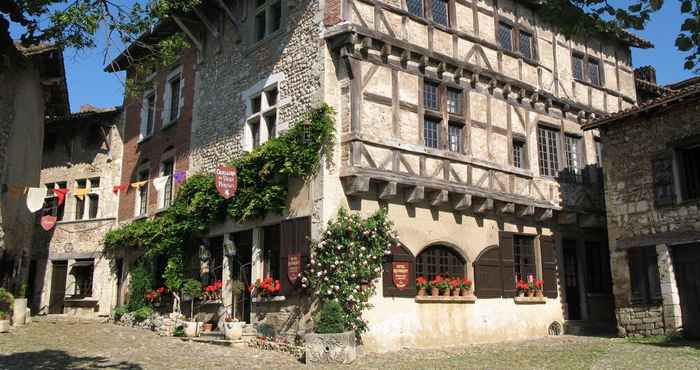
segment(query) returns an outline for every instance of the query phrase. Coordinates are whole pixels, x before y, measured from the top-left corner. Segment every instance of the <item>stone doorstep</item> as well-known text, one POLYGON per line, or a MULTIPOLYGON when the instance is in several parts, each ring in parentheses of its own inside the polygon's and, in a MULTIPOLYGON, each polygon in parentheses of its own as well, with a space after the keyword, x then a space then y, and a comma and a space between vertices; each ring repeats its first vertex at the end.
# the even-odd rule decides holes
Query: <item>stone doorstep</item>
POLYGON ((196 337, 192 338, 186 337, 173 337, 179 339, 186 342, 190 341, 193 342, 225 346, 230 346, 241 347, 245 346, 245 341, 241 339, 239 340, 232 340, 215 338, 201 337, 196 337))

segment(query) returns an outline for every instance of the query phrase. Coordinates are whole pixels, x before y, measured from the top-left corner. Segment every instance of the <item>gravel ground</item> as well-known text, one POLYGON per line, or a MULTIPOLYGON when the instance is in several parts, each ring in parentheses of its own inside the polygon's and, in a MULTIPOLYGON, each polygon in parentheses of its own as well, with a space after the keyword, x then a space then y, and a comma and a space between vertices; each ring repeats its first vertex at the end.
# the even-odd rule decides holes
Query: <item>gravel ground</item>
MULTIPOLYGON (((174 338, 160 337, 148 331, 89 321, 43 319, 7 334, 0 334, 0 369, 283 369, 309 369, 289 355, 246 348, 234 348, 184 341, 174 338)), ((700 369, 700 342, 673 341, 668 342, 661 339, 633 340, 613 338, 560 336, 527 341, 453 347, 440 350, 415 350, 403 349, 393 353, 365 355, 354 364, 339 368, 366 369, 625 369, 700 369)))

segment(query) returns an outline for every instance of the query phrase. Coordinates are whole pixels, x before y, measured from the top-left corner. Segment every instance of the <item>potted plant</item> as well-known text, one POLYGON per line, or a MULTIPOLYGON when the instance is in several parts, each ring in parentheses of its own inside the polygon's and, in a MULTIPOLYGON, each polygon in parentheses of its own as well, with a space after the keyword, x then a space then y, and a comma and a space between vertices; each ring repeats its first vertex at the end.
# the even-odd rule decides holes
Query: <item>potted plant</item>
POLYGON ((241 281, 235 280, 231 282, 231 290, 233 298, 232 309, 232 313, 227 312, 224 319, 223 328, 225 337, 231 340, 239 340, 242 338, 244 322, 238 320, 237 311, 238 298, 245 288, 245 285, 241 281))
POLYGON ((2 310, 0 310, 0 333, 5 333, 9 332, 10 326, 9 316, 7 312, 2 310))
POLYGON ((271 297, 278 293, 281 289, 281 285, 279 280, 275 280, 271 277, 268 277, 262 280, 258 278, 251 288, 251 295, 259 297, 271 297))
POLYGON ((542 279, 538 279, 534 281, 535 291, 535 296, 538 297, 543 297, 543 286, 544 282, 542 279))
POLYGON ((516 288, 518 292, 518 296, 523 297, 526 295, 529 290, 529 284, 523 280, 522 279, 518 279, 516 283, 516 288))
POLYGON ((460 282, 459 289, 460 287, 460 295, 463 296, 469 296, 471 292, 472 282, 466 277, 464 277, 460 282))
POLYGON ((309 333, 304 336, 305 348, 305 354, 307 363, 351 363, 357 358, 356 339, 355 332, 350 329, 346 319, 347 315, 340 303, 336 301, 327 301, 322 304, 320 311, 314 316, 314 333, 309 333))
POLYGON ((222 291, 223 283, 221 280, 217 280, 212 284, 205 287, 203 292, 203 296, 205 300, 209 302, 213 302, 220 301, 222 297, 222 291))
POLYGON ((16 293, 12 310, 13 313, 12 318, 13 325, 17 326, 20 325, 24 325, 26 320, 27 303, 26 293, 27 287, 27 283, 22 283, 17 290, 16 293))
POLYGON ((454 277, 456 278, 449 279, 449 284, 450 288, 449 288, 452 294, 452 296, 459 296, 460 294, 460 290, 461 280, 462 279, 454 277))
POLYGON ((184 327, 185 335, 189 337, 194 337, 198 336, 200 323, 195 321, 194 320, 194 301, 200 298, 202 293, 202 284, 198 281, 194 279, 187 279, 183 284, 182 288, 181 288, 183 296, 190 299, 190 321, 184 322, 184 327))
POLYGON ((426 295, 426 291, 430 285, 427 280, 423 275, 419 275, 416 279, 416 284, 418 291, 417 295, 421 297, 426 295))
MULTIPOLYGON (((430 284, 431 290, 431 294, 432 296, 436 296, 440 295, 441 291, 444 295, 444 293, 448 288, 448 284, 445 278, 444 279, 441 275, 437 275, 431 280, 430 284)), ((447 294, 449 295, 449 291, 447 294)))

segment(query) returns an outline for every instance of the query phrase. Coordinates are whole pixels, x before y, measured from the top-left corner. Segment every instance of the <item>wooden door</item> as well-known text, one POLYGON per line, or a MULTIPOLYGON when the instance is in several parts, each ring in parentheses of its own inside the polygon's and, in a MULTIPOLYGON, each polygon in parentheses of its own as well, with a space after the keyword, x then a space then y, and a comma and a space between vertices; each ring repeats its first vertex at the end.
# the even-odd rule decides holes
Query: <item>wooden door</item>
POLYGON ((568 319, 569 320, 581 320, 581 306, 578 276, 578 260, 575 240, 564 240, 563 250, 564 264, 564 278, 568 319))
POLYGON ((67 261, 52 261, 52 272, 51 287, 49 309, 49 314, 62 314, 63 312, 65 294, 67 273, 67 261))
POLYGON ((700 275, 700 244, 696 244, 689 246, 680 246, 673 249, 672 253, 675 275, 679 292, 682 315, 683 327, 685 335, 690 338, 700 338, 700 282, 698 278, 700 275))

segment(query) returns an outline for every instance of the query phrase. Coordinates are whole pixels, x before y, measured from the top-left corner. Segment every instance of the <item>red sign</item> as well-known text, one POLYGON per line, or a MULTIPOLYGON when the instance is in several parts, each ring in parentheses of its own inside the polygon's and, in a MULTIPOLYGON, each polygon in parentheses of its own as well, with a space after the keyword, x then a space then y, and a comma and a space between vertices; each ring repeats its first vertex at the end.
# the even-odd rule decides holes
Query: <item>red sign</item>
POLYGON ((44 230, 49 231, 54 227, 57 221, 57 217, 49 215, 46 215, 41 218, 41 225, 44 230))
POLYGON ((410 263, 408 262, 392 262, 393 279, 394 285, 400 290, 402 290, 409 286, 409 281, 410 263))
POLYGON ((236 192, 237 186, 237 172, 236 168, 221 166, 216 169, 215 174, 216 188, 220 195, 226 199, 228 199, 234 196, 236 192))
POLYGON ((298 253, 288 255, 287 264, 287 268, 289 281, 293 284, 295 284, 301 272, 301 255, 298 253))

